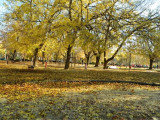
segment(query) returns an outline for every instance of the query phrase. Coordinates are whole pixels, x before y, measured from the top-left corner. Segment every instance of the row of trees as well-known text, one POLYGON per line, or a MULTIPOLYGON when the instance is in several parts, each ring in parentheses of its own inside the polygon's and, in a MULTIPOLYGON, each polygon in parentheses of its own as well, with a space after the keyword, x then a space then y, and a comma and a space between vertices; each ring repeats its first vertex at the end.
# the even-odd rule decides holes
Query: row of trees
POLYGON ((35 66, 37 61, 38 53, 41 53, 44 60, 45 54, 50 55, 54 52, 57 55, 62 54, 65 58, 65 69, 69 68, 71 53, 80 47, 83 50, 85 55, 87 64, 92 54, 96 56, 96 67, 98 66, 102 53, 104 56, 104 69, 106 69, 108 62, 114 59, 118 53, 124 46, 128 48, 128 42, 130 39, 130 44, 133 44, 133 48, 141 52, 136 53, 138 54, 144 54, 149 56, 151 66, 155 58, 159 57, 159 37, 160 39, 158 26, 160 21, 159 20, 159 11, 147 12, 147 9, 150 5, 148 0, 131 0, 133 1, 125 0, 40 0, 6 0, 9 1, 5 4, 8 10, 4 18, 7 26, 7 30, 3 34, 3 44, 7 51, 12 51, 14 55, 14 53, 19 52, 27 56, 33 56, 33 66, 35 66), (112 50, 108 58, 107 56, 107 50, 112 50), (149 14, 146 16, 145 14, 149 14))

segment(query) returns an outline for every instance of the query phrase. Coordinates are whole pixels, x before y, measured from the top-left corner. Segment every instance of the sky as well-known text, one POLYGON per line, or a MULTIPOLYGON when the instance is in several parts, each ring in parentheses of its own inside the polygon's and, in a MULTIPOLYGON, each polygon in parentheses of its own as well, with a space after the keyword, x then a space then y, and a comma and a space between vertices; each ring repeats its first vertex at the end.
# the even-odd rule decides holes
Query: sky
POLYGON ((5 7, 3 6, 3 2, 6 0, 0 0, 0 14, 3 14, 5 11, 5 7))
POLYGON ((5 12, 6 11, 4 5, 3 7, 3 2, 6 0, 0 0, 0 29, 1 31, 3 27, 2 26, 2 18, 5 12))
POLYGON ((157 8, 159 6, 160 8, 160 0, 154 0, 154 4, 152 5, 151 6, 152 11, 153 10, 157 8))

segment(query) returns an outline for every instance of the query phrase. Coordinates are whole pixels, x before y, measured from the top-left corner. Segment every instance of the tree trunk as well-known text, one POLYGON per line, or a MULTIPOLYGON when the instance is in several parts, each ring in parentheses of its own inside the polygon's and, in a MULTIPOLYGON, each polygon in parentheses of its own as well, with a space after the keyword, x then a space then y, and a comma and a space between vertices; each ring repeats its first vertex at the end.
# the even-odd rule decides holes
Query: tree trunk
POLYGON ((125 41, 124 39, 122 42, 112 56, 113 57, 111 57, 106 60, 106 52, 104 52, 104 68, 102 69, 107 69, 108 68, 107 65, 109 61, 113 60, 118 53, 119 51, 122 47, 125 41))
POLYGON ((91 55, 92 51, 90 51, 86 53, 85 51, 86 62, 87 66, 88 66, 91 55))
POLYGON ((6 64, 9 64, 9 56, 10 55, 6 54, 6 64))
POLYGON ((65 64, 65 68, 63 69, 69 69, 70 60, 71 56, 71 52, 72 48, 69 44, 67 51, 67 56, 65 64))
POLYGON ((45 60, 45 52, 42 52, 42 63, 44 66, 45 60))
POLYGON ((87 67, 89 63, 89 58, 90 58, 88 54, 86 57, 87 62, 86 60, 87 67))
POLYGON ((104 62, 103 69, 107 69, 107 65, 108 63, 106 61, 106 51, 104 51, 104 62))
POLYGON ((95 67, 98 67, 99 65, 100 60, 101 56, 101 51, 98 51, 98 53, 94 53, 95 56, 96 54, 96 60, 95 67))
POLYGON ((36 65, 36 63, 38 55, 38 50, 42 48, 44 44, 45 43, 41 43, 39 46, 39 48, 36 48, 34 54, 33 63, 33 67, 37 66, 36 65))
POLYGON ((150 59, 150 64, 149 69, 151 70, 153 66, 153 59, 150 59))
POLYGON ((34 54, 33 63, 33 67, 37 66, 36 65, 37 58, 38 52, 38 48, 36 48, 34 54))
POLYGON ((26 54, 24 53, 23 61, 25 65, 25 62, 26 54))
POLYGON ((55 63, 59 62, 58 61, 58 54, 60 53, 56 53, 55 58, 55 63))
POLYGON ((129 59, 129 71, 131 68, 131 57, 132 57, 130 52, 129 59))
POLYGON ((95 67, 98 67, 99 66, 100 56, 96 56, 96 60, 95 67))
POLYGON ((11 62, 14 62, 16 55, 16 50, 14 50, 13 57, 13 61, 11 62))

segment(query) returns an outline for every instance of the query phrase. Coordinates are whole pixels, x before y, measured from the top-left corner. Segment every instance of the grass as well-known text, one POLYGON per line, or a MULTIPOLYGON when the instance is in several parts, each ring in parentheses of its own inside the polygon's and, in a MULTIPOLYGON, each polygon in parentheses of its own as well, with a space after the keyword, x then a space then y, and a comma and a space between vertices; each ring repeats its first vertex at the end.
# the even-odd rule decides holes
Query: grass
POLYGON ((64 70, 63 71, 62 66, 54 68, 54 65, 46 69, 42 66, 33 70, 28 70, 26 65, 13 64, 7 65, 0 63, 0 119, 4 120, 17 119, 29 119, 50 120, 48 119, 57 120, 81 120, 79 119, 96 120, 102 119, 107 120, 116 120, 149 119, 160 118, 159 110, 160 108, 159 102, 160 87, 146 86, 130 84, 114 83, 99 83, 69 82, 52 82, 52 80, 116 80, 133 81, 149 83, 160 83, 160 72, 152 72, 141 70, 141 71, 115 70, 101 70, 90 67, 88 70, 84 70, 84 69, 80 67, 76 69, 64 70))
POLYGON ((38 68, 35 70, 28 70, 26 66, 22 67, 22 65, 19 65, 20 68, 18 68, 16 64, 15 67, 12 65, 6 65, 2 67, 4 68, 0 68, 0 76, 2 76, 0 79, 0 84, 18 84, 27 82, 38 81, 57 80, 100 80, 114 80, 133 81, 137 82, 154 83, 160 83, 160 73, 158 72, 152 72, 144 70, 139 71, 135 70, 130 71, 126 70, 103 70, 91 69, 86 70, 82 69, 69 69, 71 70, 55 69, 48 68, 46 69, 38 68))

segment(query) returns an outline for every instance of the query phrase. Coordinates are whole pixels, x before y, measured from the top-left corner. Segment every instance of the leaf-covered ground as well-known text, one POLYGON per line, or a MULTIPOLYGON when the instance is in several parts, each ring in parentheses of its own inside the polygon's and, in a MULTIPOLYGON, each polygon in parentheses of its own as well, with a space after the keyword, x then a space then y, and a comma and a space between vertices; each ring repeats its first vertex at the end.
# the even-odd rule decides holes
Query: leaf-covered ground
POLYGON ((73 70, 75 69, 69 70, 62 70, 54 69, 56 70, 44 69, 31 70, 25 69, 0 69, 0 84, 13 84, 29 82, 33 81, 60 80, 117 80, 141 82, 150 83, 160 83, 160 73, 158 72, 151 72, 129 71, 131 72, 125 71, 119 71, 105 70, 101 71, 91 70, 73 70))
POLYGON ((35 70, 29 70, 24 67, 16 65, 18 66, 15 70, 15 66, 7 66, 3 65, 5 66, 0 67, 0 119, 4 120, 17 119, 22 119, 57 120, 77 120, 117 120, 152 120, 160 119, 160 87, 146 86, 131 84, 109 83, 101 83, 67 82, 54 82, 51 80, 116 80, 133 81, 149 83, 160 83, 160 72, 129 71, 101 70, 87 70, 73 69, 69 70, 55 69, 42 69, 38 68, 35 70))

